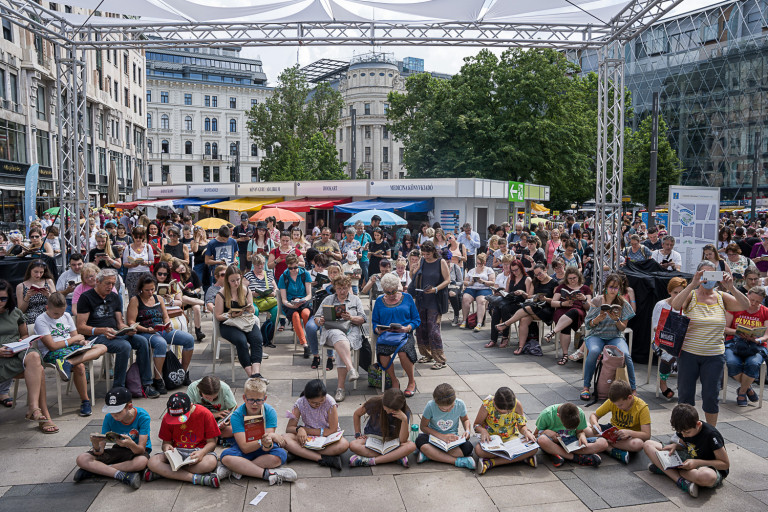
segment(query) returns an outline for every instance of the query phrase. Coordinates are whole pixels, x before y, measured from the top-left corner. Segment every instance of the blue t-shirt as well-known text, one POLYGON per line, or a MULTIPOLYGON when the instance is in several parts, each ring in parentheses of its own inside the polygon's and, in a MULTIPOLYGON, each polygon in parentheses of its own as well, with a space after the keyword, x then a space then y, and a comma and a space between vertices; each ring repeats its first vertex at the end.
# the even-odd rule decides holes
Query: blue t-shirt
MULTIPOLYGON (((244 432, 244 417, 248 415, 246 405, 244 404, 237 408, 230 418, 230 422, 233 433, 244 432)), ((268 404, 264 403, 263 406, 263 413, 265 421, 265 429, 273 428, 276 429, 278 424, 277 419, 277 414, 274 408, 268 404)))
POLYGON ((429 419, 429 427, 437 431, 442 434, 458 434, 458 428, 461 422, 460 418, 467 415, 467 411, 465 403, 460 399, 456 399, 451 410, 443 413, 433 399, 429 401, 424 410, 423 417, 429 419))
POLYGON ((227 266, 235 263, 235 255, 239 250, 236 240, 229 238, 226 242, 222 242, 217 239, 214 239, 208 242, 205 254, 211 256, 215 261, 223 260, 227 262, 227 266))
POLYGON ((291 300, 295 298, 302 298, 307 296, 305 283, 313 281, 311 274, 302 268, 299 268, 296 281, 289 278, 290 271, 286 270, 281 276, 278 283, 278 289, 286 289, 286 296, 287 300, 291 300))
POLYGON ((114 419, 111 414, 107 414, 103 420, 102 431, 102 435, 111 431, 120 434, 128 435, 137 445, 139 442, 139 436, 144 435, 148 436, 146 447, 146 451, 151 451, 150 420, 150 415, 143 408, 135 407, 137 414, 132 423, 127 425, 114 419))
MULTIPOLYGON (((355 235, 354 239, 361 243, 362 248, 364 246, 372 241, 371 235, 364 231, 362 235, 355 235)), ((368 250, 363 250, 361 254, 360 261, 364 262, 369 261, 368 254, 368 250)))

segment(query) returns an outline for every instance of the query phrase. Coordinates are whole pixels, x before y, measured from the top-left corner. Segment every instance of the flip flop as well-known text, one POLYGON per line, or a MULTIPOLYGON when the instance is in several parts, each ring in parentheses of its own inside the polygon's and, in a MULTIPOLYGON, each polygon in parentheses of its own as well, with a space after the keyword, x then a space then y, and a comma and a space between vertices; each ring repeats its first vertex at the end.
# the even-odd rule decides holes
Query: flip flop
POLYGON ((415 385, 413 390, 407 388, 403 393, 405 397, 409 398, 414 396, 415 392, 415 385))
POLYGON ((591 395, 590 395, 589 391, 582 391, 580 394, 580 399, 584 401, 586 401, 590 400, 591 395))
POLYGON ((674 398, 675 393, 671 388, 668 388, 662 392, 662 395, 668 400, 670 400, 673 396, 674 398))

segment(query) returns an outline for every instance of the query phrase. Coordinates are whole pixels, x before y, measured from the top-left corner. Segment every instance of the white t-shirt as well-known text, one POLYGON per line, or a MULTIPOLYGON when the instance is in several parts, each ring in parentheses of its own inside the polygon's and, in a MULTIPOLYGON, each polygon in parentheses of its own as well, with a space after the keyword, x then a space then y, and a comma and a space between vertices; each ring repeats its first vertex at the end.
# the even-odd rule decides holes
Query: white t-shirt
MULTIPOLYGON (((123 263, 128 263, 128 256, 135 259, 142 258, 145 263, 154 263, 154 257, 153 250, 148 243, 144 245, 144 249, 141 253, 137 253, 129 243, 126 250, 123 251, 123 263)), ((128 269, 128 273, 137 272, 150 272, 150 268, 149 265, 141 265, 136 267, 128 269)))
MULTIPOLYGON (((59 341, 70 338, 72 331, 76 331, 76 327, 70 314, 65 312, 59 319, 53 319, 45 312, 38 316, 35 322, 35 335, 51 335, 54 341, 59 341)), ((43 358, 49 351, 42 342, 38 342, 38 348, 43 358)))
POLYGON ((474 282, 474 277, 480 277, 482 281, 495 281, 495 272, 491 268, 486 265, 482 272, 478 273, 476 268, 469 270, 466 275, 470 282, 470 285, 466 288, 477 289, 486 289, 490 288, 485 284, 480 282, 474 282))
POLYGON ((659 263, 665 260, 671 260, 675 266, 666 267, 666 270, 673 271, 677 270, 678 266, 682 266, 682 261, 680 253, 673 249, 669 255, 662 254, 660 250, 653 251, 651 258, 659 263))
POLYGON ((503 290, 507 289, 506 288, 507 283, 509 279, 509 276, 504 274, 503 272, 502 272, 497 275, 496 274, 495 282, 498 287, 503 290))
MULTIPOLYGON (((81 275, 76 273, 70 269, 69 269, 60 275, 60 276, 56 284, 56 290, 61 291, 68 287, 67 286, 69 281, 73 281, 77 284, 80 284, 82 280, 81 275)), ((71 299, 73 293, 71 293, 66 296, 71 299)))

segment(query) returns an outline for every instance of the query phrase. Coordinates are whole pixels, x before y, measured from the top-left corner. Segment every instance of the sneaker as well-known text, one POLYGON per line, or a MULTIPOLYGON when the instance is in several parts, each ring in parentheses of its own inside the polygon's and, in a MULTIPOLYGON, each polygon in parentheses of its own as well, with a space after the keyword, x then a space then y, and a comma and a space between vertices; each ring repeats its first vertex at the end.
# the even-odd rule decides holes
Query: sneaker
POLYGON ((141 479, 147 482, 149 482, 163 478, 158 474, 154 472, 153 472, 148 468, 146 468, 143 472, 141 479))
POLYGON ((574 454, 573 462, 579 465, 586 466, 591 466, 596 467, 601 464, 601 459, 598 455, 594 454, 584 455, 578 454, 574 454))
POLYGON ((695 498, 698 497, 698 486, 694 483, 687 480, 682 477, 678 479, 677 484, 683 491, 687 492, 690 496, 695 498))
POLYGON ((629 451, 613 448, 610 453, 610 456, 616 459, 625 464, 629 464, 629 451))
POLYGON ((421 464, 425 462, 430 460, 424 453, 419 451, 417 457, 417 464, 421 464))
POLYGON ((407 456, 406 456, 398 460, 398 462, 405 468, 409 468, 409 461, 407 456))
POLYGON ((303 345, 303 357, 304 359, 308 359, 310 356, 310 350, 308 345, 304 344, 303 345))
POLYGON ((219 462, 216 468, 215 472, 220 481, 225 479, 233 475, 233 472, 227 467, 223 463, 219 462))
POLYGON ((269 359, 269 354, 268 354, 264 352, 262 354, 262 359, 265 360, 265 359, 269 359))
POLYGON ((86 479, 96 478, 100 476, 81 468, 78 468, 73 477, 73 482, 78 482, 82 481, 86 479))
POLYGON ((141 486, 141 478, 138 472, 127 472, 121 480, 121 482, 136 490, 141 486))
POLYGON ((357 370, 358 369, 352 368, 348 370, 348 380, 351 381, 355 381, 359 379, 359 374, 357 370))
POLYGON ((83 400, 81 403, 79 414, 80 416, 85 417, 92 415, 92 406, 90 401, 88 400, 83 400))
POLYGON ((282 485, 283 482, 293 482, 297 480, 297 474, 293 469, 289 468, 277 468, 269 470, 268 480, 270 485, 282 485))
POLYGON ((466 326, 466 322, 462 322, 460 325, 460 328, 464 329, 465 327, 466 329, 467 324, 466 326))
POLYGON ((481 332, 481 327, 482 326, 478 325, 474 327, 473 331, 474 333, 478 333, 481 332))
POLYGON ((478 463, 475 468, 476 474, 481 475, 485 474, 488 470, 494 466, 494 462, 493 459, 479 458, 478 463))
POLYGON ((345 390, 341 388, 337 388, 336 392, 334 397, 336 402, 343 402, 346 396, 345 390))
POLYGON ((145 397, 155 399, 160 397, 160 393, 151 385, 146 385, 142 387, 145 397))
POLYGON ((251 378, 254 378, 262 380, 265 384, 269 385, 269 380, 261 375, 262 374, 258 373, 252 375, 251 378))
POLYGON ((561 456, 557 455, 553 455, 552 458, 552 462, 554 467, 560 467, 564 465, 565 461, 565 459, 561 456))
POLYGON ((71 379, 71 375, 72 367, 71 363, 62 359, 55 359, 55 365, 56 369, 62 381, 67 382, 71 379))
POLYGON ((349 467, 366 467, 370 465, 369 463, 370 459, 356 454, 350 457, 349 462, 349 467))
POLYGON ((654 464, 650 463, 647 468, 649 472, 659 475, 663 475, 665 474, 663 470, 654 464))
POLYGON ((321 460, 317 462, 320 466, 332 468, 341 471, 342 467, 341 464, 341 460, 340 456, 333 456, 321 455, 321 460))
POLYGON ((476 463, 472 457, 460 457, 455 460, 455 466, 461 468, 465 468, 474 471, 476 468, 476 463))
POLYGON ((457 316, 455 316, 452 321, 451 324, 452 327, 455 327, 459 325, 459 317, 457 316))
POLYGON ((164 395, 168 393, 164 380, 161 378, 159 379, 153 379, 152 386, 162 395, 164 395))
POLYGON ((538 464, 537 456, 534 453, 534 455, 524 460, 525 463, 534 468, 537 468, 538 464))

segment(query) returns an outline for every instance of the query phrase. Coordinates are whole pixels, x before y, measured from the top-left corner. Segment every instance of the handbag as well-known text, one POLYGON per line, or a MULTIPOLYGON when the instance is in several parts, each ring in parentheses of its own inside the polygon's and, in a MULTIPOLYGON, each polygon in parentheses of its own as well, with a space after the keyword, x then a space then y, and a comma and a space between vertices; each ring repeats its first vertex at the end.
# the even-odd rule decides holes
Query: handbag
POLYGON ((260 312, 264 312, 268 311, 272 309, 278 305, 277 298, 269 296, 271 297, 266 297, 258 298, 254 299, 254 303, 260 312))
POLYGON ((663 309, 659 318, 659 325, 663 327, 657 329, 654 339, 654 345, 658 348, 667 352, 676 357, 680 354, 690 319, 672 310, 663 309))
POLYGON ((186 373, 174 352, 169 350, 166 354, 165 360, 162 367, 162 377, 167 390, 173 390, 182 387, 186 373))
POLYGON ((739 336, 734 336, 733 341, 729 347, 734 355, 740 358, 746 358, 754 356, 759 352, 760 346, 756 343, 751 342, 739 336))
POLYGON ((386 331, 378 335, 377 340, 377 345, 388 346, 393 346, 397 347, 406 342, 408 338, 408 333, 402 333, 386 331))
POLYGON ((222 323, 225 325, 231 326, 236 328, 242 331, 247 333, 252 331, 258 320, 256 316, 251 313, 243 313, 242 315, 232 318, 228 318, 222 323))

